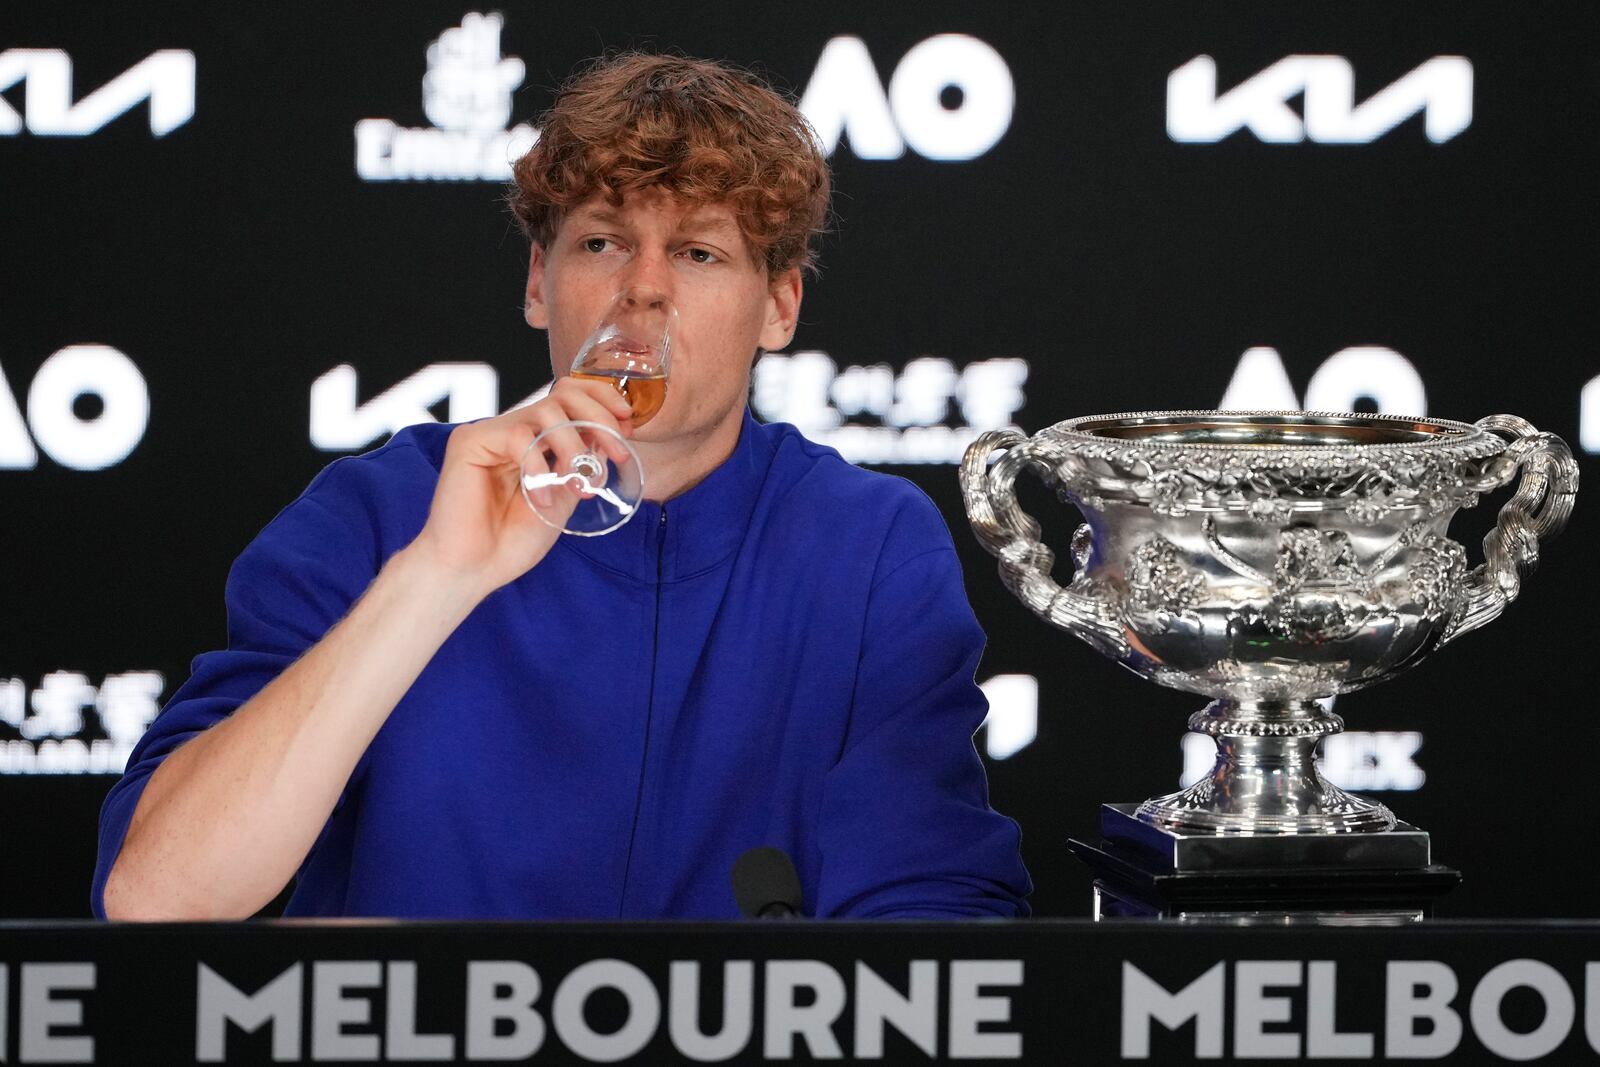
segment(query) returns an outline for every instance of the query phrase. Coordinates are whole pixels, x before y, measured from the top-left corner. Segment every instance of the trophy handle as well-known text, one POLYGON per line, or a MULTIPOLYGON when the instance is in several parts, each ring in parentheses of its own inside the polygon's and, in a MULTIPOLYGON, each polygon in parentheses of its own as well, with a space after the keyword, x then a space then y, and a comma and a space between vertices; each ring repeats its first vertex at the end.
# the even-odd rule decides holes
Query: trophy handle
POLYGON ((1509 440, 1509 446, 1494 462, 1502 470, 1489 480, 1491 487, 1504 484, 1515 470, 1521 473, 1518 489, 1500 510, 1495 527, 1483 538, 1486 561, 1468 574, 1463 601, 1438 641, 1441 646, 1493 620, 1519 595, 1521 584, 1537 566, 1541 539, 1549 539, 1564 529, 1573 507, 1578 484, 1578 467, 1564 441, 1553 434, 1541 432, 1523 418, 1501 414, 1480 419, 1476 425, 1509 440))
POLYGON ((1041 528, 1038 522, 1019 507, 1015 494, 1015 479, 1023 469, 1030 468, 1050 485, 1058 479, 1051 463, 1037 454, 1035 442, 1015 430, 985 432, 966 450, 960 469, 960 483, 970 523, 984 548, 998 559, 1001 581, 1020 600, 1045 621, 1084 640, 1099 651, 1120 660, 1130 651, 1122 625, 1110 607, 1098 598, 1061 586, 1050 577, 1055 554, 1039 540, 1041 528), (1006 453, 990 467, 989 458, 999 449, 1006 453))

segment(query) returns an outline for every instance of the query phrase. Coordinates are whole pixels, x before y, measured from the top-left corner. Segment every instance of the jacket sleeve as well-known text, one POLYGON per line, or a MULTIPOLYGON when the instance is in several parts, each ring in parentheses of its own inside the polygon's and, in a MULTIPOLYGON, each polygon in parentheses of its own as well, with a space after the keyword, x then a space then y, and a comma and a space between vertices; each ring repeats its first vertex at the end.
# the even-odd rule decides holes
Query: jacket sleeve
POLYGON ((339 461, 325 470, 299 499, 281 512, 242 553, 231 569, 225 591, 228 626, 227 648, 197 656, 190 677, 171 698, 131 754, 123 776, 111 787, 102 807, 96 868, 91 889, 91 906, 96 917, 104 918, 104 888, 148 779, 165 758, 190 739, 219 722, 252 697, 326 633, 370 583, 379 566, 370 523, 363 521, 363 503, 351 484, 355 470, 339 470, 351 461, 339 461))
POLYGON ((869 597, 850 726, 843 754, 825 778, 819 830, 822 866, 816 906, 817 915, 860 918, 1024 917, 1031 885, 1020 858, 1018 825, 990 808, 985 772, 972 739, 988 708, 974 677, 985 639, 966 598, 957 555, 938 511, 920 493, 913 525, 921 527, 916 553, 880 566, 869 597))

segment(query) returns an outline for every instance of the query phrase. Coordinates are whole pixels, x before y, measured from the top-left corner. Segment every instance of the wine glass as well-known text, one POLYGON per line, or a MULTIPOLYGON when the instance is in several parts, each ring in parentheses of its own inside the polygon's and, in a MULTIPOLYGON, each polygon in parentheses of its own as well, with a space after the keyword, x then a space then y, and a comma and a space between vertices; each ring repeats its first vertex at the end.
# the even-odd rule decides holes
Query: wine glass
MULTIPOLYGON (((638 453, 627 439, 606 426, 585 420, 571 420, 551 426, 536 437, 523 454, 521 482, 524 498, 537 517, 565 533, 581 536, 598 536, 613 531, 631 519, 644 495, 644 475, 638 453)), ((664 402, 678 315, 670 299, 658 291, 633 286, 614 295, 599 323, 580 347, 569 372, 572 378, 608 382, 629 402, 635 430, 657 415, 664 402)))

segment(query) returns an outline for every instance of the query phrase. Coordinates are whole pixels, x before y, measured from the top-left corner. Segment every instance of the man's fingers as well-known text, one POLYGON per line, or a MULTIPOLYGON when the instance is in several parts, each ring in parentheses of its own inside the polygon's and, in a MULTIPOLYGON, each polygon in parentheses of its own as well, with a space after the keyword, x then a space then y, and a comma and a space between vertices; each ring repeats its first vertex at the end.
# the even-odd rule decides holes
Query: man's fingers
MULTIPOLYGON (((574 393, 562 399, 568 415, 575 420, 591 422, 614 430, 621 436, 626 436, 632 424, 627 420, 618 420, 607 407, 592 397, 585 394, 574 393)), ((591 445, 596 447, 621 466, 629 460, 628 450, 620 440, 605 433, 586 432, 585 436, 591 445)), ((611 396, 621 400, 613 391, 611 396)), ((623 400, 623 408, 627 406, 623 400)))
POLYGON ((510 420, 502 417, 459 426, 452 432, 447 449, 447 460, 452 450, 469 464, 482 467, 495 467, 518 462, 538 431, 536 426, 525 420, 510 420))
POLYGON ((537 433, 532 426, 521 422, 510 425, 506 437, 508 458, 517 462, 519 466, 519 476, 534 500, 542 506, 548 505, 547 493, 537 486, 526 486, 529 476, 535 477, 549 473, 537 449, 529 450, 537 433))
POLYGON ((591 451, 584 439, 574 427, 558 425, 545 431, 537 451, 542 451, 552 470, 559 474, 567 475, 574 473, 574 460, 591 451))
POLYGON ((542 450, 535 449, 526 453, 521 466, 522 483, 532 501, 543 509, 552 506, 553 500, 548 477, 551 472, 542 450))
POLYGON ((543 400, 492 419, 460 426, 452 433, 447 455, 479 468, 514 468, 529 496, 542 510, 564 503, 575 504, 587 494, 575 474, 592 486, 603 486, 607 480, 606 460, 625 467, 632 457, 623 439, 632 432, 630 405, 609 383, 565 378, 557 382, 550 395, 543 400), (571 422, 591 423, 614 433, 563 425, 571 422), (580 461, 586 454, 600 461, 598 465, 580 461), (530 451, 535 439, 540 445, 530 451))
POLYGON ((508 435, 508 445, 510 458, 521 460, 536 436, 536 431, 534 427, 526 423, 517 422, 511 425, 508 435))
POLYGON ((612 421, 621 422, 631 418, 631 407, 626 398, 609 382, 566 377, 557 381, 551 392, 550 399, 558 400, 564 407, 570 402, 582 402, 578 398, 593 400, 609 413, 612 421))

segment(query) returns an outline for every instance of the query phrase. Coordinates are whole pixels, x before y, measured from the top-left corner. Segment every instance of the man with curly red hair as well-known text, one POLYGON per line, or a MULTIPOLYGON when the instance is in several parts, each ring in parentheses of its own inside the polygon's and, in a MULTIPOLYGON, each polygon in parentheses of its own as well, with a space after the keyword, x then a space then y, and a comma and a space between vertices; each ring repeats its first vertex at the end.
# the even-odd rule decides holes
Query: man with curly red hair
POLYGON ((829 194, 827 163, 794 105, 751 76, 714 62, 633 53, 595 64, 562 89, 533 150, 516 165, 512 208, 531 240, 525 317, 547 333, 556 383, 545 400, 476 424, 411 427, 374 452, 333 462, 243 553, 228 580, 229 648, 206 654, 143 739, 105 804, 93 901, 97 914, 123 918, 248 917, 296 879, 287 914, 457 917, 733 917, 727 871, 748 848, 779 847, 796 861, 805 914, 873 917, 1025 915, 1027 886, 1015 824, 993 812, 971 738, 985 711, 973 677, 982 645, 947 528, 930 501, 907 482, 854 467, 787 426, 755 424, 745 402, 756 353, 789 345, 829 194), (560 538, 526 508, 518 486, 522 453, 538 432, 572 418, 598 422, 632 439, 649 473, 649 498, 629 525, 601 538, 560 538), (636 430, 626 402, 610 386, 567 377, 577 349, 615 293, 640 285, 667 294, 680 311, 671 387, 660 413, 636 430))

